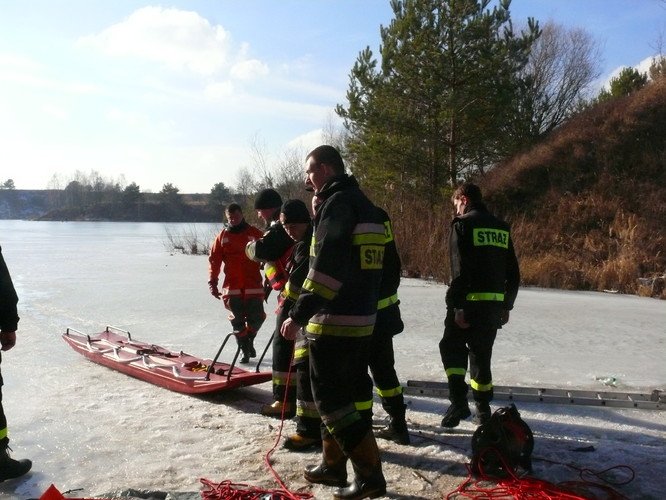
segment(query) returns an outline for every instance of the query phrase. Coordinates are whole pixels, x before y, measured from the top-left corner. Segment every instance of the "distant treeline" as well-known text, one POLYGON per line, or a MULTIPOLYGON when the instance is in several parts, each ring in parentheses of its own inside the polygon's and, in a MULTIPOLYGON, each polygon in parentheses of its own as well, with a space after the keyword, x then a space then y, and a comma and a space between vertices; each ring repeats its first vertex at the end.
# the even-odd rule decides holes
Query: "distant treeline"
POLYGON ((29 190, 5 189, 0 191, 0 219, 47 220, 91 220, 153 222, 219 222, 223 219, 224 202, 211 200, 211 194, 143 193, 135 197, 129 197, 123 192, 99 192, 84 198, 73 196, 68 190, 29 190))

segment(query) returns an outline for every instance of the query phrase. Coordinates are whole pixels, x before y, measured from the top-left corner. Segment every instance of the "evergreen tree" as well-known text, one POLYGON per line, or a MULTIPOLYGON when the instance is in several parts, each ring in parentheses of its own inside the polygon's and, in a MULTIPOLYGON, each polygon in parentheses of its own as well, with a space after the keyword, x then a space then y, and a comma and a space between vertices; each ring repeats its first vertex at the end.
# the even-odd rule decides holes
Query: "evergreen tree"
POLYGON ((511 106, 517 91, 517 75, 526 63, 531 45, 539 35, 538 24, 530 19, 528 31, 515 35, 509 15, 510 0, 501 0, 492 10, 488 8, 490 0, 392 0, 391 4, 395 16, 388 27, 381 27, 381 68, 369 47, 361 51, 351 72, 346 106, 338 105, 335 111, 343 118, 348 134, 346 146, 352 170, 368 184, 387 189, 397 186, 404 190, 424 194, 431 204, 439 198, 442 190, 457 183, 461 177, 493 163, 502 149, 501 125, 511 111, 511 106))
POLYGON ((208 200, 209 206, 215 210, 217 210, 224 206, 228 203, 231 198, 231 191, 223 182, 219 182, 214 185, 211 190, 208 200))
POLYGON ((603 89, 600 92, 597 98, 597 102, 603 102, 611 99, 628 95, 637 90, 645 86, 647 82, 647 73, 640 73, 637 69, 626 67, 621 70, 618 76, 611 79, 609 85, 609 90, 603 89))

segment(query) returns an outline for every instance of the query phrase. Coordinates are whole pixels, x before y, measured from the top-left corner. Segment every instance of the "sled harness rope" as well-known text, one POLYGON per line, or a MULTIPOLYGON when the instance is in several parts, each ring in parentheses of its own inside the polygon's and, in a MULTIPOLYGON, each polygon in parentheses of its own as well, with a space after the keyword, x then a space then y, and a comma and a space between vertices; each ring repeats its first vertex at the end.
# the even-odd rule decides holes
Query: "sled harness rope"
MULTIPOLYGON (((265 463, 280 487, 279 489, 274 489, 270 490, 244 484, 240 483, 234 483, 228 480, 216 484, 211 481, 203 478, 199 479, 206 489, 202 490, 201 495, 203 500, 259 500, 269 498, 272 500, 307 500, 314 499, 314 495, 306 492, 293 492, 289 490, 273 467, 270 460, 272 453, 277 447, 281 439, 284 422, 284 414, 286 405, 283 405, 280 425, 278 430, 278 434, 272 447, 266 454, 264 458, 265 463)), ((286 403, 289 389, 289 383, 292 372, 290 369, 287 374, 286 385, 286 389, 284 402, 286 403)), ((292 366, 293 358, 293 351, 292 356, 289 366, 292 366)))

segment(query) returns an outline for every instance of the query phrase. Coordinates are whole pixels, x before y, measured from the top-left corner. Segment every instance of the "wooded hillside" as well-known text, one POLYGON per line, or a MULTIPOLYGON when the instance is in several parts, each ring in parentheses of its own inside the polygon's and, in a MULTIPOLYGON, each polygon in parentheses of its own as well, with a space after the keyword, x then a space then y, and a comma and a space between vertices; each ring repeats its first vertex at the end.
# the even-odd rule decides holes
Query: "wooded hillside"
MULTIPOLYGON (((565 289, 608 290, 666 298, 663 277, 666 269, 666 79, 661 79, 628 96, 597 105, 575 117, 533 148, 496 167, 477 181, 481 186, 489 207, 512 224, 514 241, 520 261, 523 284, 565 289)), ((403 250, 406 273, 413 275, 448 279, 448 257, 445 246, 452 209, 446 199, 440 208, 431 213, 419 199, 397 205, 389 192, 379 193, 378 198, 391 207, 398 240, 403 250)))

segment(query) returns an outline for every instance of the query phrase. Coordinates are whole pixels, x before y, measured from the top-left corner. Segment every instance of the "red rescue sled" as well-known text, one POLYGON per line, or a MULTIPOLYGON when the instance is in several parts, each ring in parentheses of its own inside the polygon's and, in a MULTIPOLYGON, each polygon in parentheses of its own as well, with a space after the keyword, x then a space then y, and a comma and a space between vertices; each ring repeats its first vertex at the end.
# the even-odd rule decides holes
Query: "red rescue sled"
POLYGON ((75 350, 94 362, 173 391, 189 394, 208 394, 261 383, 271 380, 272 372, 259 372, 259 363, 254 371, 246 370, 235 366, 239 353, 238 347, 231 364, 216 362, 232 334, 227 335, 214 360, 204 359, 182 352, 174 352, 154 344, 133 340, 129 332, 108 325, 103 332, 95 334, 86 334, 69 327, 62 336, 64 340, 75 350))

